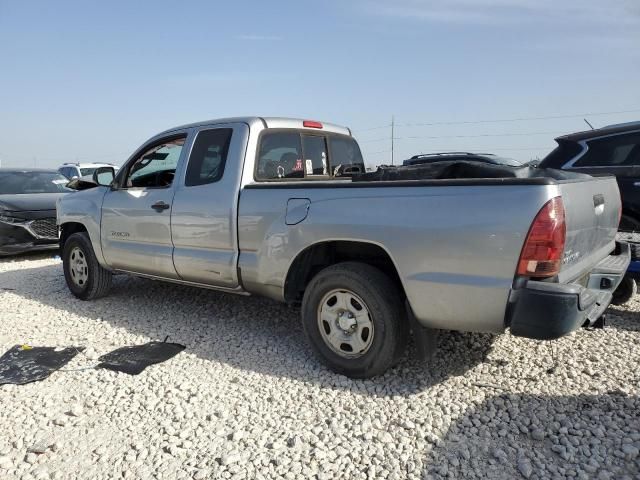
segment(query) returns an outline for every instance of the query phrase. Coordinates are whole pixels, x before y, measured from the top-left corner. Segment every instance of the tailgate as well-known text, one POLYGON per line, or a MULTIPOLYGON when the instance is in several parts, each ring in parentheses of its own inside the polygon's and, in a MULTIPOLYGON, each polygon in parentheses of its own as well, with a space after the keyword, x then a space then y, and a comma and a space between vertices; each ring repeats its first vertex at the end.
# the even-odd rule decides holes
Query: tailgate
POLYGON ((566 240, 563 260, 559 278, 560 283, 572 282, 591 270, 594 265, 611 253, 615 246, 615 238, 618 226, 621 203, 618 187, 615 177, 593 177, 589 179, 582 179, 559 184, 565 209, 566 227, 566 240))

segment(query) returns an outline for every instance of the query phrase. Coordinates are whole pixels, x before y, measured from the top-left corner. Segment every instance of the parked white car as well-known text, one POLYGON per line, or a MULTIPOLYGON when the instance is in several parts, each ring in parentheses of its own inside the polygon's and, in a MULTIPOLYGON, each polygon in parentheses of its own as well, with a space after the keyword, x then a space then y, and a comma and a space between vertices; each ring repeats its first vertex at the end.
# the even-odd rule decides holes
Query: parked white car
POLYGON ((58 172, 65 176, 66 178, 71 179, 80 177, 93 175, 93 173, 97 168, 102 167, 113 167, 116 173, 119 167, 111 164, 105 163, 65 163, 58 168, 58 172))

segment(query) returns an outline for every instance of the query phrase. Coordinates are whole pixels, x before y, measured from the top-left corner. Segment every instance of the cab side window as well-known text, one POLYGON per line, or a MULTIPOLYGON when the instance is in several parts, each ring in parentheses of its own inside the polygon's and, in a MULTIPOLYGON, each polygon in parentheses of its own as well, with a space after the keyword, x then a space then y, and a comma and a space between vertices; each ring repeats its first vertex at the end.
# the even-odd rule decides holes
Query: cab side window
POLYGON ((179 136, 155 145, 144 152, 132 163, 128 170, 122 186, 126 188, 164 188, 169 187, 172 183, 175 175, 175 171, 185 142, 186 136, 179 136))
POLYGON ((208 184, 216 182, 222 178, 233 130, 229 128, 205 130, 198 133, 189 160, 187 168, 185 186, 194 186, 208 184))

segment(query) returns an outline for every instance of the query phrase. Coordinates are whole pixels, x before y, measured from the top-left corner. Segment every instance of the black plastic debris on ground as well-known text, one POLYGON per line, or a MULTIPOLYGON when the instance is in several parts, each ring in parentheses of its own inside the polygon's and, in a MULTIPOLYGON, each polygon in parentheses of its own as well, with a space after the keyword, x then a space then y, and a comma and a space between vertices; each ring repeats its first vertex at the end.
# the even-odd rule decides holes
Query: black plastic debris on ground
POLYGON ((25 345, 15 345, 0 358, 0 385, 5 384, 16 384, 20 385, 42 380, 46 378, 52 373, 69 363, 76 355, 85 349, 84 347, 69 347, 65 348, 49 347, 32 347, 25 345))
POLYGON ((129 346, 116 349, 99 357, 99 363, 96 368, 104 368, 133 375, 139 374, 147 367, 151 365, 163 362, 172 358, 186 348, 185 346, 180 344, 167 342, 150 342, 142 345, 129 346))

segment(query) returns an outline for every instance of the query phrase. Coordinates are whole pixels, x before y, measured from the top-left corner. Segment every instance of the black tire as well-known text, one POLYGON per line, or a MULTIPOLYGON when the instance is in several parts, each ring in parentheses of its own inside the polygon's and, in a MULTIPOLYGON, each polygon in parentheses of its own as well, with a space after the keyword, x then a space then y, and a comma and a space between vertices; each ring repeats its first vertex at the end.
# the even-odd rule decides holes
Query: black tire
POLYGON ((315 353, 324 364, 335 372, 353 378, 369 378, 383 373, 401 358, 406 348, 408 333, 408 322, 401 293, 389 277, 379 270, 367 264, 355 262, 344 262, 325 268, 314 277, 306 288, 303 299, 301 313, 303 328, 308 341, 315 353), (373 331, 368 349, 357 357, 345 358, 348 353, 339 354, 323 339, 328 335, 320 331, 319 313, 323 301, 335 291, 343 291, 354 294, 364 302, 373 331))
POLYGON ((82 300, 92 300, 104 296, 108 291, 111 285, 112 277, 112 273, 101 266, 97 260, 87 232, 79 232, 71 235, 64 244, 62 257, 64 274, 67 285, 72 294, 82 300), (87 277, 81 281, 74 280, 75 272, 71 265, 75 258, 80 252, 86 265, 86 269, 84 273, 87 277))
POLYGON ((626 303, 637 294, 637 284, 635 280, 629 276, 625 276, 622 281, 617 288, 613 293, 612 304, 617 305, 621 305, 626 303))

